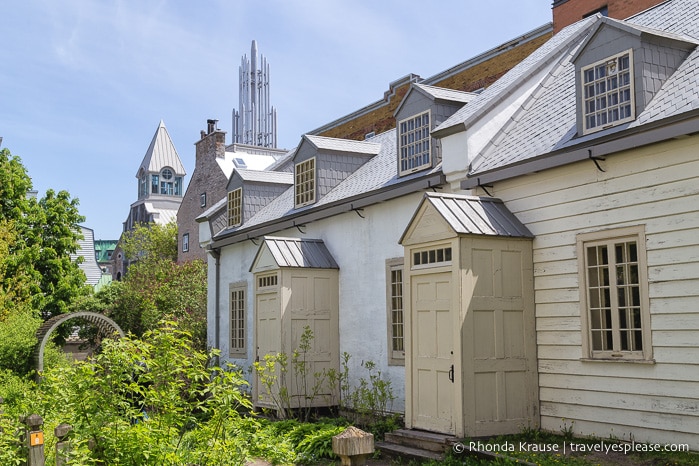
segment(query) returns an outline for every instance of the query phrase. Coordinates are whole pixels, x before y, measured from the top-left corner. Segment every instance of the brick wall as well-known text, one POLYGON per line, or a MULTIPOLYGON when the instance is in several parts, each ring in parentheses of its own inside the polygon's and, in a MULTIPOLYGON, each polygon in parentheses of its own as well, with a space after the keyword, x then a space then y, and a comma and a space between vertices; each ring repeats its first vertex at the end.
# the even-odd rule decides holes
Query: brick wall
POLYGON ((559 31, 566 26, 574 23, 580 20, 603 7, 607 6, 609 18, 624 19, 665 1, 666 0, 564 0, 554 1, 553 10, 553 15, 554 33, 559 31))
POLYGON ((216 157, 225 157, 225 131, 215 130, 208 134, 202 131, 202 139, 195 144, 195 168, 177 214, 178 236, 178 261, 181 262, 199 259, 206 261, 206 251, 199 246, 199 224, 194 220, 226 195, 227 179, 217 162, 216 157), (189 252, 182 252, 182 241, 183 235, 189 233, 189 252), (201 207, 201 193, 206 193, 206 205, 201 207))

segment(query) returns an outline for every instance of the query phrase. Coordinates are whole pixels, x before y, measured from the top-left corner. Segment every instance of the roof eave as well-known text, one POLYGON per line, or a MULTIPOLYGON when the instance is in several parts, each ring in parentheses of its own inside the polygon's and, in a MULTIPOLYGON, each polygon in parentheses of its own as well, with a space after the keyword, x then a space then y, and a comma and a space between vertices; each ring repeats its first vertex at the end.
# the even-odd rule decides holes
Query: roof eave
POLYGON ((247 240, 256 238, 323 219, 378 203, 442 185, 446 182, 444 174, 440 171, 407 182, 379 189, 368 195, 364 194, 348 198, 310 210, 301 212, 286 217, 281 220, 276 220, 237 230, 216 239, 209 245, 207 249, 216 249, 247 240))
POLYGON ((634 127, 625 130, 594 141, 588 141, 534 157, 521 162, 469 175, 460 185, 462 189, 471 189, 496 182, 518 177, 596 157, 601 157, 623 151, 683 136, 699 133, 699 108, 676 116, 670 117, 660 121, 634 127))

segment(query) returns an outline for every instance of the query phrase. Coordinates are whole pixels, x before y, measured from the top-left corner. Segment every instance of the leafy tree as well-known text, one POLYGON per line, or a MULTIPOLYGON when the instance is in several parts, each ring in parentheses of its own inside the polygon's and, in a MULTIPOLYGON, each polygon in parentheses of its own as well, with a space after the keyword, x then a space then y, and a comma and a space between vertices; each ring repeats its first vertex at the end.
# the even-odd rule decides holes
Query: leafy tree
POLYGON ((109 314, 124 330, 139 336, 150 330, 155 329, 159 321, 166 317, 177 321, 181 327, 192 334, 195 347, 201 350, 206 349, 206 304, 207 294, 206 265, 201 261, 195 261, 179 264, 175 263, 177 252, 177 226, 172 223, 167 225, 152 224, 139 226, 122 240, 124 253, 131 262, 126 277, 120 282, 115 282, 95 295, 99 302, 93 304, 93 309, 105 308, 110 309, 109 314))
POLYGON ((27 298, 32 309, 38 310, 45 319, 66 312, 77 297, 89 293, 89 288, 85 284, 85 275, 80 269, 77 261, 70 260, 70 254, 76 252, 81 235, 78 225, 86 219, 78 213, 78 199, 71 199, 69 192, 48 190, 43 198, 38 200, 28 195, 28 191, 32 189, 32 183, 19 157, 12 155, 8 149, 1 149, 0 154, 0 223, 4 225, 6 250, 0 268, 0 288, 7 292, 11 289, 14 297, 23 302, 27 298), (13 233, 10 239, 7 234, 9 228, 13 233))

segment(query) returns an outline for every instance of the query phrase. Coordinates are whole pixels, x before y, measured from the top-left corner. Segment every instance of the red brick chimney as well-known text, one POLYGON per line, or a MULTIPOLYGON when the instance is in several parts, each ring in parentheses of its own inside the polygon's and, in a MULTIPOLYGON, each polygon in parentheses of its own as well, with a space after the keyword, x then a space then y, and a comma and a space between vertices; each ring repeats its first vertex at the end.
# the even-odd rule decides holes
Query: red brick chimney
POLYGON ((553 0, 553 19, 554 33, 558 32, 564 27, 596 13, 600 13, 605 16, 616 19, 624 19, 658 4, 662 3, 667 0, 553 0))

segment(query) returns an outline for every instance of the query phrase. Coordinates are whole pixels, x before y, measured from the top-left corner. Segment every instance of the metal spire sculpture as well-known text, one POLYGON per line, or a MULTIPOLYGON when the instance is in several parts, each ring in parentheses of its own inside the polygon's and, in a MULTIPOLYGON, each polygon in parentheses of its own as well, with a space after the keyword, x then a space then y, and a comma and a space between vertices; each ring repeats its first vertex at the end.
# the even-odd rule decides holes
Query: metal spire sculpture
POLYGON ((239 110, 233 110, 233 141, 237 143, 276 148, 277 144, 277 124, 276 109, 270 105, 269 66, 264 56, 260 55, 258 68, 258 56, 256 40, 252 41, 250 60, 245 54, 241 60, 241 65, 239 69, 239 110))

